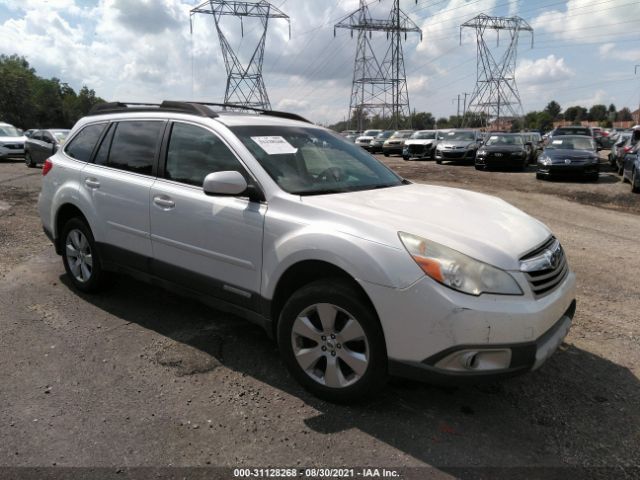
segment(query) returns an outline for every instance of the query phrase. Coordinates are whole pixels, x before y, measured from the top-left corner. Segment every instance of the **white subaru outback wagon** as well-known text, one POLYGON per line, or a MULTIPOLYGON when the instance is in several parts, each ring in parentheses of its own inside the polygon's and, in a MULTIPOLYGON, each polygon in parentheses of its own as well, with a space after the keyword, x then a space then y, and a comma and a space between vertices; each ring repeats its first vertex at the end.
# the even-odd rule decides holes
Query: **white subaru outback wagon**
POLYGON ((77 123, 64 147, 44 163, 39 209, 45 231, 53 243, 75 288, 85 292, 97 291, 111 271, 128 273, 257 322, 276 338, 284 360, 292 375, 313 394, 336 402, 365 397, 383 384, 389 374, 438 382, 503 377, 536 369, 554 352, 568 332, 575 310, 575 279, 559 242, 545 225, 498 198, 458 189, 407 182, 358 146, 293 114, 268 111, 230 111, 212 104, 164 102, 160 105, 103 104, 77 123))

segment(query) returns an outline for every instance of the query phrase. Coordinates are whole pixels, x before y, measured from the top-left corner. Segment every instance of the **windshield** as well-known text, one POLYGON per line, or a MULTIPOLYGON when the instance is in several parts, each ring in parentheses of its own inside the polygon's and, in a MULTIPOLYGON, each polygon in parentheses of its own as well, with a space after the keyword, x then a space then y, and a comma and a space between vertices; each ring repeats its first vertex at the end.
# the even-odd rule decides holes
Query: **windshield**
POLYGON ((68 130, 60 130, 56 131, 51 131, 51 133, 55 136, 56 140, 60 143, 64 142, 68 135, 70 131, 68 130))
POLYGON ((411 137, 413 139, 435 139, 436 137, 436 132, 434 131, 419 131, 414 133, 411 137))
POLYGON ((11 126, 0 126, 0 137, 18 137, 23 135, 15 128, 16 127, 11 126))
POLYGON ((580 150, 596 150, 595 144, 591 138, 585 137, 566 136, 562 136, 562 138, 552 138, 551 142, 547 147, 547 149, 551 149, 580 150))
POLYGON ((380 133, 375 137, 378 139, 386 139, 390 137, 394 132, 392 131, 387 131, 380 133))
POLYGON ((363 136, 373 136, 373 137, 380 133, 380 130, 366 130, 363 134, 363 136))
POLYGON ((487 146, 508 145, 516 145, 520 146, 523 145, 523 140, 521 136, 511 135, 493 135, 489 137, 486 143, 487 146))
POLYGON ((452 131, 444 133, 444 140, 461 141, 475 141, 476 137, 475 136, 475 132, 469 131, 452 131))
POLYGON ((387 167, 357 146, 344 140, 338 136, 317 128, 272 126, 245 126, 230 128, 254 156, 265 170, 282 189, 289 193, 303 195, 335 193, 398 186, 403 184, 403 180, 387 167))
POLYGON ((584 128, 568 128, 564 127, 566 128, 557 129, 553 135, 553 136, 568 135, 582 135, 591 136, 591 133, 588 129, 584 128))
POLYGON ((409 138, 412 134, 414 132, 408 131, 410 132, 405 132, 397 131, 389 138, 409 138))

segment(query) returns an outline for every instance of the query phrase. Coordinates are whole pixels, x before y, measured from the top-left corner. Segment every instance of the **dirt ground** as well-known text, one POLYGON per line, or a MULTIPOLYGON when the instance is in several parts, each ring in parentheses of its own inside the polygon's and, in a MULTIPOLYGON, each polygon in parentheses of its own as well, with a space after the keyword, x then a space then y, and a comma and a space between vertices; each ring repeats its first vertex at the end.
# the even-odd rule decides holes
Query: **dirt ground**
MULTIPOLYGON (((81 295, 71 290, 61 262, 43 234, 35 207, 41 174, 18 163, 0 163, 0 465, 40 467, 253 466, 319 466, 436 467, 428 472, 435 477, 483 478, 484 467, 521 467, 525 478, 533 477, 530 467, 553 467, 559 478, 587 478, 570 467, 590 467, 604 477, 640 475, 640 195, 632 195, 613 172, 604 171, 598 183, 536 181, 534 172, 477 172, 470 166, 412 162, 393 157, 384 160, 402 175, 414 181, 460 187, 495 194, 547 223, 561 240, 578 279, 577 313, 566 344, 538 371, 500 383, 481 386, 445 389, 407 381, 395 381, 380 395, 359 406, 335 406, 305 393, 285 371, 274 344, 255 325, 124 277, 105 293, 94 296, 81 295)), ((514 477, 517 470, 499 470, 514 477)))

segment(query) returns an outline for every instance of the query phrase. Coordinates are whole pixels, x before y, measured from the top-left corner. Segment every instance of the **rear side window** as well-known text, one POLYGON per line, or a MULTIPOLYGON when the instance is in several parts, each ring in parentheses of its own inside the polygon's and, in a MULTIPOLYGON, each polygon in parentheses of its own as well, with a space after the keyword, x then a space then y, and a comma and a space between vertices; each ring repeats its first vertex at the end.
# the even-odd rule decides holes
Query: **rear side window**
POLYGON ((105 126, 105 124, 88 125, 80 131, 71 141, 66 147, 65 152, 70 157, 80 161, 87 162, 90 160, 94 148, 105 126))
POLYGON ((175 123, 172 129, 167 154, 165 173, 167 179, 198 186, 202 186, 205 176, 211 173, 221 171, 238 171, 246 176, 243 167, 228 147, 214 134, 209 131, 199 127, 187 124, 175 123))
MULTIPOLYGON (((164 121, 127 121, 118 123, 114 128, 110 149, 105 162, 101 147, 100 156, 101 164, 115 168, 140 174, 151 175, 161 133, 164 127, 164 121)), ((103 144, 107 144, 109 139, 105 138, 103 144)))

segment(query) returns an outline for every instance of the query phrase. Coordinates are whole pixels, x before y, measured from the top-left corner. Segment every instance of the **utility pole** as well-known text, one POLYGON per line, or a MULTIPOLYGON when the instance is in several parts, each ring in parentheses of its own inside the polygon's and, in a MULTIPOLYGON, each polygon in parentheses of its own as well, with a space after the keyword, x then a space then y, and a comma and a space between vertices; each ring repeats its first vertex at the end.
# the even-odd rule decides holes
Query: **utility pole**
POLYGON ((466 92, 464 92, 463 95, 464 95, 463 112, 463 118, 466 113, 467 105, 467 96, 470 94, 466 92))
MULTIPOLYGON (((640 99, 639 101, 638 114, 636 122, 636 124, 640 124, 640 99)), ((638 70, 639 67, 640 69, 640 65, 635 65, 634 72, 634 74, 637 74, 638 70)))
POLYGON ((351 96, 349 110, 349 125, 350 129, 355 114, 357 114, 356 122, 360 130, 367 115, 379 114, 383 117, 390 111, 389 128, 399 129, 402 117, 406 116, 411 122, 411 115, 402 48, 402 34, 406 38, 408 33, 419 33, 422 40, 422 30, 399 8, 399 0, 393 0, 393 7, 387 20, 374 20, 369 11, 367 0, 361 0, 359 9, 339 21, 334 27, 334 37, 338 28, 350 29, 352 38, 354 30, 358 32, 358 42, 354 65, 351 96), (377 57, 370 42, 373 32, 385 32, 390 40, 390 45, 381 63, 377 57))
POLYGON ((472 115, 466 115, 470 112, 481 116, 486 124, 492 119, 496 124, 500 124, 501 116, 505 113, 515 118, 521 118, 524 114, 521 101, 515 80, 516 58, 518 41, 520 32, 525 31, 531 33, 531 44, 533 48, 533 28, 520 17, 492 17, 485 14, 481 14, 460 25, 460 42, 462 42, 462 28, 473 28, 476 34, 477 54, 477 73, 476 84, 470 99, 468 110, 463 117, 463 124, 471 123, 472 115), (497 60, 486 42, 485 34, 488 29, 497 32, 497 43, 499 47, 500 31, 506 31, 509 36, 510 42, 503 55, 497 60))
POLYGON ((193 15, 198 14, 205 14, 212 15, 214 20, 221 47, 227 74, 227 79, 224 102, 226 104, 239 105, 270 110, 271 106, 262 75, 262 67, 269 19, 285 19, 289 24, 289 38, 290 36, 290 20, 287 15, 266 1, 262 0, 255 2, 227 0, 208 0, 190 11, 191 34, 193 35, 193 15), (262 34, 254 51, 248 63, 243 64, 231 47, 220 25, 222 16, 231 16, 240 18, 242 37, 244 33, 243 18, 258 18, 262 25, 262 34))

